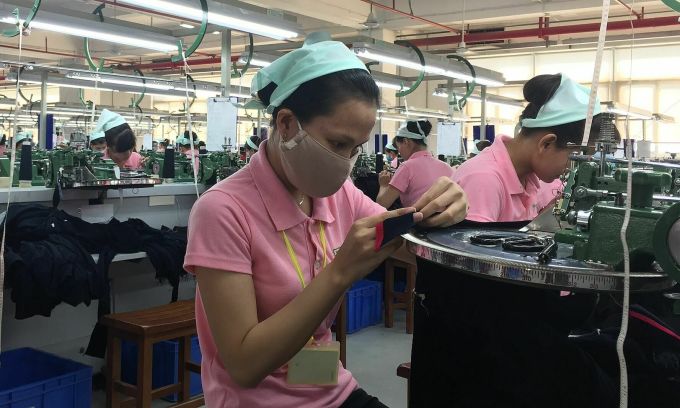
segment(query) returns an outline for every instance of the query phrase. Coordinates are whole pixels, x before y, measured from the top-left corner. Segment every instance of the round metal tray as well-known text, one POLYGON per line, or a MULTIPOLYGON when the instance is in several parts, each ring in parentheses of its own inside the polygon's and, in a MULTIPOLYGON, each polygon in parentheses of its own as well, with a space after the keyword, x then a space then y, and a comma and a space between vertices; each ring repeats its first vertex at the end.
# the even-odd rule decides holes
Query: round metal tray
MULTIPOLYGON (((580 261, 570 258, 573 250, 572 246, 560 243, 556 257, 549 264, 540 264, 536 259, 537 253, 516 253, 503 251, 500 245, 484 246, 472 244, 469 239, 473 235, 492 232, 507 234, 527 235, 524 233, 495 230, 467 229, 444 229, 427 232, 412 232, 403 236, 406 240, 409 251, 421 258, 451 269, 509 283, 550 289, 604 292, 617 292, 623 290, 624 280, 623 273, 615 271, 608 265, 580 261)), ((663 272, 631 272, 630 291, 660 291, 671 287, 676 283, 663 272)), ((535 234, 543 237, 551 234, 535 234)))

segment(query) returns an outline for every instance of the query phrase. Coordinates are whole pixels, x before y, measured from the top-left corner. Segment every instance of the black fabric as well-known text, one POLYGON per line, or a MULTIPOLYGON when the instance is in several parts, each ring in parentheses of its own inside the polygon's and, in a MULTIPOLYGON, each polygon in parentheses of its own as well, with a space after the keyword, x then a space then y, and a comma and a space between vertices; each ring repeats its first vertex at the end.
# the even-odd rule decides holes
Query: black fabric
POLYGON ((447 269, 419 259, 416 285, 415 326, 412 350, 411 373, 411 408, 443 406, 485 408, 498 407, 510 408, 541 407, 590 407, 607 408, 616 406, 616 385, 597 365, 589 355, 568 341, 569 327, 578 327, 591 315, 594 304, 594 297, 560 297, 559 293, 488 280, 447 269))
POLYGON ((350 395, 340 407, 341 408, 387 408, 387 406, 381 403, 377 398, 372 396, 368 394, 361 388, 357 388, 350 395))
MULTIPOLYGON (((53 308, 63 302, 75 306, 81 303, 88 305, 94 299, 99 300, 98 316, 110 313, 110 304, 108 271, 112 258, 121 253, 146 252, 156 271, 156 278, 161 281, 168 281, 173 287, 172 301, 177 300, 178 287, 181 277, 186 274, 182 267, 186 249, 186 228, 174 231, 164 227, 160 230, 152 228, 139 219, 130 219, 124 222, 114 219, 107 224, 91 224, 57 209, 33 204, 15 204, 10 207, 5 219, 7 230, 6 255, 7 272, 6 285, 11 291, 11 298, 16 304, 15 318, 22 319, 37 315, 49 317, 53 308), (95 264, 90 254, 99 254, 99 262, 95 264)), ((88 351, 89 355, 103 356, 106 342, 105 334, 100 327, 96 327, 88 351)))
MULTIPOLYGON (((620 309, 612 314, 608 296, 581 294, 563 297, 557 292, 499 282, 440 267, 430 262, 419 260, 416 286, 415 321, 411 367, 411 408, 442 406, 486 408, 494 407, 515 408, 554 407, 605 408, 618 406, 619 372, 615 344, 620 322, 620 309), (597 327, 605 327, 577 337, 568 335, 576 328, 597 327), (605 321, 615 323, 606 327, 605 321)), ((676 407, 680 397, 680 343, 651 326, 631 318, 628 338, 625 345, 630 381, 630 408, 663 407, 676 407)), ((632 310, 643 311, 636 305, 632 310)))

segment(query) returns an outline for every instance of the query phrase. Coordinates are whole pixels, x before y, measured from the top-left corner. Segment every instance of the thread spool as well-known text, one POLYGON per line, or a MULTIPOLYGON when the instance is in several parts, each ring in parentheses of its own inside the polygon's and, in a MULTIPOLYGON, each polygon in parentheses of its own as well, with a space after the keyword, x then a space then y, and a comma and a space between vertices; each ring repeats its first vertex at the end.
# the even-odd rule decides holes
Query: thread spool
POLYGON ((21 147, 20 167, 19 172, 19 187, 23 188, 32 187, 32 146, 30 141, 24 141, 21 147))
POLYGON ((164 161, 162 173, 162 177, 166 183, 173 183, 175 176, 175 157, 174 146, 168 145, 164 153, 164 161))

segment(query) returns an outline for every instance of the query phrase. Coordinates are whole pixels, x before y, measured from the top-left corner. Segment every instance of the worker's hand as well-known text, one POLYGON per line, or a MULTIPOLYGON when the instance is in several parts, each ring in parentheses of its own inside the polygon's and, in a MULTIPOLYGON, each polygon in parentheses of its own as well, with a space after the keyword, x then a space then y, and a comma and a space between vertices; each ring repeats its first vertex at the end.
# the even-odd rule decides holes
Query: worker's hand
POLYGON ((378 251, 375 251, 376 225, 387 219, 407 214, 413 213, 414 221, 419 223, 423 219, 422 214, 415 212, 415 208, 402 208, 397 210, 385 212, 377 215, 359 220, 353 224, 336 256, 331 264, 336 272, 343 278, 343 282, 348 285, 364 277, 378 266, 403 244, 401 239, 395 239, 378 251))
POLYGON ((458 223, 464 220, 467 214, 468 208, 467 200, 464 192, 460 186, 447 177, 440 177, 435 183, 414 205, 417 211, 423 214, 424 220, 421 225, 427 227, 447 227, 458 223))
POLYGON ((379 175, 379 183, 380 187, 388 187, 392 176, 390 172, 383 170, 379 175))

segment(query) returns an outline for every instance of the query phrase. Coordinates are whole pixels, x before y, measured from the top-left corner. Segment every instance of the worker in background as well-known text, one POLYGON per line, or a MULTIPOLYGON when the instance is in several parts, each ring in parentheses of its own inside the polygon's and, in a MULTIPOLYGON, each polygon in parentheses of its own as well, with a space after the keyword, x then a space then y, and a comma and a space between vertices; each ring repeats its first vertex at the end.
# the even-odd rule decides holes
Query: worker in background
POLYGON ((387 158, 388 158, 388 162, 391 169, 397 169, 399 165, 398 156, 398 149, 394 146, 392 142, 391 142, 386 145, 385 146, 384 150, 387 158))
POLYGON ((491 142, 487 140, 480 140, 473 143, 473 148, 469 155, 470 157, 471 158, 476 156, 482 152, 485 149, 490 146, 491 146, 491 142))
POLYGON ((98 152, 104 152, 106 149, 106 144, 105 133, 102 131, 93 132, 90 136, 90 150, 98 152))
POLYGON ((380 92, 365 66, 343 43, 330 41, 330 35, 312 34, 302 46, 257 72, 251 87, 272 115, 273 130, 268 140, 261 143, 250 164, 204 193, 195 204, 190 215, 185 268, 197 277, 196 322, 204 361, 202 378, 206 407, 267 407, 273 404, 280 408, 317 407, 349 407, 382 408, 386 406, 360 388, 350 372, 340 366, 330 330, 341 300, 353 282, 366 276, 402 244, 398 239, 376 251, 376 225, 388 218, 404 215, 428 226, 449 226, 464 218, 466 202, 459 188, 449 179, 441 179, 411 208, 388 212, 357 189, 348 178, 361 146, 368 141, 375 122, 380 92), (291 383, 299 379, 288 364, 294 357, 307 376, 302 387, 291 383), (330 358, 307 360, 321 345, 330 358))
POLYGON ((136 140, 134 133, 123 117, 117 113, 104 109, 101 114, 95 127, 94 133, 100 132, 104 132, 105 136, 106 148, 104 152, 104 159, 111 159, 122 169, 126 169, 137 170, 142 168, 144 160, 140 154, 134 151, 136 140))
POLYGON ((29 140, 33 145, 33 136, 32 132, 28 131, 22 131, 17 133, 14 139, 14 147, 17 152, 21 152, 22 146, 24 141, 29 140))
POLYGON ((197 150, 192 147, 193 141, 185 137, 183 137, 176 140, 176 142, 179 147, 180 153, 186 156, 191 161, 193 157, 195 168, 198 170, 200 166, 200 161, 197 150))
POLYGON ((1 139, 0 140, 0 156, 4 156, 6 152, 7 138, 5 134, 3 134, 1 139))
POLYGON ((161 140, 158 143, 156 150, 157 153, 164 153, 168 145, 170 145, 170 140, 166 138, 161 140))
POLYGON ((198 146, 199 154, 207 154, 208 152, 206 142, 201 140, 201 141, 198 142, 198 146))
MULTIPOLYGON (((536 76, 525 84, 523 90, 525 99, 529 102, 520 117, 521 129, 515 138, 503 135, 497 136, 494 143, 477 156, 461 165, 455 173, 454 178, 466 191, 470 207, 467 220, 483 222, 507 222, 532 220, 561 193, 562 185, 559 179, 568 167, 570 155, 580 150, 584 130, 590 90, 562 74, 536 76)), ((600 119, 599 114, 593 118, 593 134, 599 133, 600 119)), ((600 101, 595 104, 595 115, 600 113, 600 101)))
POLYGON ((410 207, 414 205, 424 193, 430 189, 441 177, 451 178, 454 170, 448 164, 437 159, 427 150, 427 138, 432 128, 432 124, 426 120, 409 121, 399 129, 393 142, 404 161, 399 167, 393 177, 389 171, 382 171, 379 176, 380 189, 377 197, 376 202, 386 208, 390 208, 399 197, 403 206, 410 207))
POLYGON ((243 147, 244 149, 246 160, 244 161, 248 162, 253 155, 259 150, 259 146, 261 142, 260 138, 257 136, 251 136, 245 140, 246 142, 243 147))

